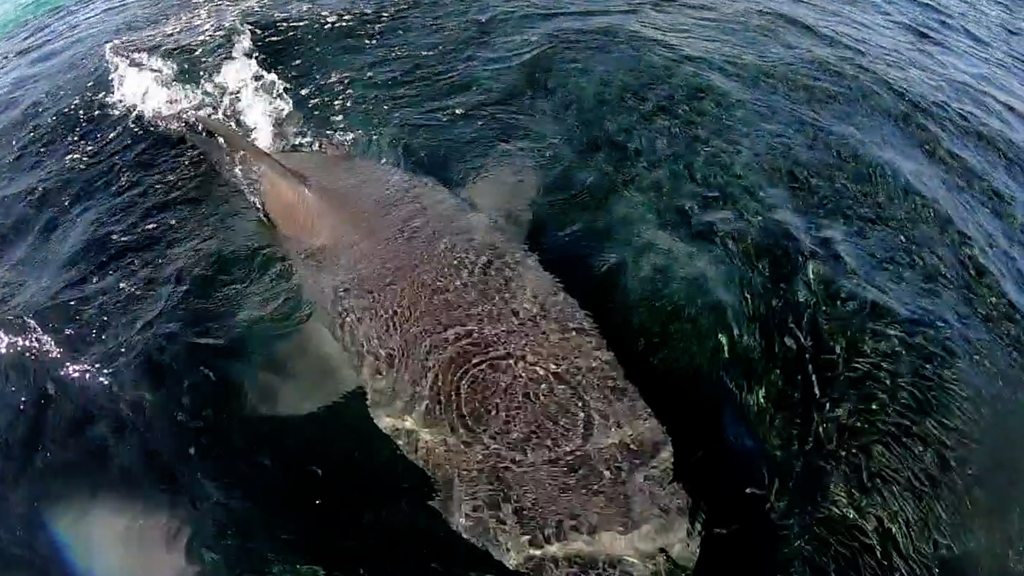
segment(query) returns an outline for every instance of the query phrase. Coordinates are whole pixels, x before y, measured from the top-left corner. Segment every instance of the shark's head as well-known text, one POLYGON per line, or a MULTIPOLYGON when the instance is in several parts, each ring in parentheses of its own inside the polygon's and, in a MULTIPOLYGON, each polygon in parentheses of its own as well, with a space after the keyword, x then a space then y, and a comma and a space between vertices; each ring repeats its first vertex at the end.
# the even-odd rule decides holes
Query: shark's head
POLYGON ((336 220, 332 215, 332 209, 306 180, 276 162, 272 165, 260 165, 260 190, 263 209, 278 231, 285 236, 301 245, 313 247, 329 243, 334 235, 333 226, 336 220))
POLYGON ((323 162, 342 162, 344 157, 324 154, 287 154, 273 155, 255 145, 228 125, 216 120, 200 116, 195 119, 202 126, 222 139, 228 149, 242 153, 243 162, 255 168, 259 174, 260 201, 265 212, 278 231, 288 238, 308 246, 316 246, 329 242, 335 234, 334 225, 337 219, 332 206, 325 202, 321 192, 309 177, 282 163, 281 156, 316 156, 323 162))

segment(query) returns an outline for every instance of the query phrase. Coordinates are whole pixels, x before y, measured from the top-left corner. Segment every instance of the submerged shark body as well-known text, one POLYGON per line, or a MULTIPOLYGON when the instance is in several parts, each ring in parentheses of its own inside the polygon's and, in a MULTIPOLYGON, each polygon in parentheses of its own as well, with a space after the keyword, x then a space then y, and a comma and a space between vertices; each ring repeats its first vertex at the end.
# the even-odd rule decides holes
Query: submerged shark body
POLYGON ((436 182, 364 159, 311 153, 265 153, 221 123, 201 118, 200 122, 259 167, 262 204, 292 255, 307 296, 318 304, 325 324, 366 393, 373 418, 412 459, 433 475, 440 490, 438 505, 454 528, 513 568, 536 574, 642 574, 662 572, 667 555, 684 564, 692 563, 696 545, 687 517, 688 499, 672 479, 672 455, 669 440, 609 352, 591 319, 518 242, 436 182))

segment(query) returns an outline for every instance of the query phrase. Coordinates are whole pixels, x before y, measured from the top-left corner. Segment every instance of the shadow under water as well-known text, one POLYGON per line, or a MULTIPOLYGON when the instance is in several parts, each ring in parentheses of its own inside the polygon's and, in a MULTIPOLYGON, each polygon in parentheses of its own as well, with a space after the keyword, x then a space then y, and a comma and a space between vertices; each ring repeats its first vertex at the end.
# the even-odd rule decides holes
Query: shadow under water
MULTIPOLYGON (((1016 393, 992 384, 1014 374, 1021 353, 1012 336, 1019 319, 995 282, 965 255, 943 273, 960 281, 993 336, 973 340, 974 326, 949 319, 944 309, 909 309, 880 294, 850 259, 843 237, 814 226, 795 213, 801 193, 824 206, 833 198, 920 197, 890 168, 841 139, 813 141, 823 152, 798 152, 790 135, 744 134, 742 117, 756 110, 699 71, 684 74, 640 53, 579 62, 583 51, 567 46, 549 50, 524 73, 524 85, 544 114, 571 119, 572 128, 550 135, 559 148, 545 163, 550 167, 530 237, 532 248, 594 316, 633 381, 673 436, 679 478, 704 511, 705 538, 696 571, 711 574, 916 574, 929 572, 962 556, 1014 557, 1010 542, 978 550, 979 533, 1012 533, 1021 508, 1002 515, 1000 528, 980 526, 964 508, 998 500, 999 490, 975 489, 979 440, 992 436, 981 423, 1000 421, 986 408, 1016 393), (1011 352, 1002 358, 991 352, 1001 346, 1011 352)), ((910 205, 894 226, 936 218, 927 206, 910 205)), ((991 468, 995 478, 1020 478, 991 468)))

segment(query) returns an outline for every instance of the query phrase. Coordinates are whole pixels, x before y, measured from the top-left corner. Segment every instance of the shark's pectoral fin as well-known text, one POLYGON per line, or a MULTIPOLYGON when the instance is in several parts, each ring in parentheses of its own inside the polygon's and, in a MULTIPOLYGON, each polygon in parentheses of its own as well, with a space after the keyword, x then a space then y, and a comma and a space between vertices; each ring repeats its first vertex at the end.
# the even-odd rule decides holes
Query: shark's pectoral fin
POLYGON ((355 358, 337 342, 323 324, 314 317, 279 344, 263 362, 257 373, 246 385, 251 407, 259 413, 274 415, 299 415, 311 413, 338 400, 346 394, 363 385, 358 372, 355 358))
POLYGON ((478 210, 489 218, 492 224, 496 228, 508 239, 517 243, 524 243, 532 218, 531 203, 538 193, 540 180, 535 168, 527 161, 517 160, 505 160, 490 163, 485 170, 466 187, 465 194, 478 210))

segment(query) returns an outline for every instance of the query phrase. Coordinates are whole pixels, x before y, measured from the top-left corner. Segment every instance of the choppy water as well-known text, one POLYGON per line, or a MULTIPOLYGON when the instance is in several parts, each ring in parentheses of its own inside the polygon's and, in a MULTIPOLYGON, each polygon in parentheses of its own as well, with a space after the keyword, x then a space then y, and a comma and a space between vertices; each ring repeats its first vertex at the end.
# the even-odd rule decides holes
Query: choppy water
POLYGON ((801 574, 1023 574, 1021 404, 1024 290, 1024 26, 1016 3, 999 0, 644 2, 343 2, 80 0, 56 7, 36 1, 0 10, 0 313, 2 460, 0 547, 7 574, 64 574, 72 558, 36 507, 70 491, 103 490, 170 502, 193 527, 188 552, 212 574, 261 573, 461 573, 499 571, 493 561, 458 538, 430 507, 430 479, 399 455, 354 398, 302 419, 247 416, 240 391, 245 370, 306 313, 289 269, 248 198, 184 137, 172 115, 184 111, 222 112, 268 147, 307 147, 329 139, 459 188, 502 150, 526 154, 541 168, 543 184, 529 238, 531 247, 598 321, 630 376, 674 437, 678 478, 703 509, 700 573, 731 574, 739 569, 801 574), (296 111, 304 122, 286 141, 280 126, 293 124, 296 111))

